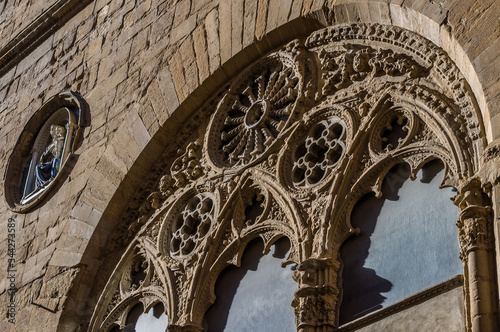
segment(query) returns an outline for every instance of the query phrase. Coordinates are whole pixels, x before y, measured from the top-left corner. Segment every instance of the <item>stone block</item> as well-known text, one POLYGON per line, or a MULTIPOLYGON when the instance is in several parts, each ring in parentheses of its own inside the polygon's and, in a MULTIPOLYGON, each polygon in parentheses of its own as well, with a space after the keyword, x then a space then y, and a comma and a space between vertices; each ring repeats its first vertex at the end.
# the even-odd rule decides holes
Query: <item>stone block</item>
POLYGON ((191 16, 176 27, 171 30, 170 37, 170 43, 173 44, 177 43, 177 42, 190 34, 195 29, 196 25, 196 15, 191 16))
POLYGON ((232 24, 231 1, 225 1, 221 2, 219 6, 219 13, 218 17, 219 23, 219 31, 220 49, 220 53, 221 63, 223 64, 231 58, 232 54, 232 32, 231 34, 232 24))
POLYGON ((258 2, 257 13, 256 23, 255 34, 256 39, 260 40, 263 38, 266 31, 267 18, 268 10, 268 1, 266 0, 259 0, 258 2))
POLYGON ((268 34, 272 31, 277 28, 279 19, 280 17, 280 2, 282 2, 278 0, 276 1, 270 1, 268 6, 268 10, 266 26, 266 33, 268 34))
POLYGON ((150 29, 149 27, 142 30, 132 39, 132 43, 130 51, 130 57, 134 57, 135 56, 140 52, 145 50, 148 48, 149 42, 148 38, 149 38, 150 29))
MULTIPOLYGON (((78 238, 82 238, 88 240, 89 240, 93 233, 95 228, 93 225, 89 225, 89 224, 83 221, 81 221, 77 219, 70 218, 67 222, 64 230, 64 234, 67 234, 78 238)), ((67 250, 63 246, 63 248, 59 247, 61 249, 67 250)))
POLYGON ((106 207, 109 200, 113 195, 116 190, 116 186, 99 172, 94 170, 88 182, 88 185, 83 193, 81 197, 81 201, 99 210, 103 211, 106 207))
POLYGON ((220 58, 219 32, 218 19, 218 13, 216 8, 209 13, 205 19, 205 24, 207 43, 207 51, 209 60, 210 70, 211 75, 219 68, 221 59, 220 58))
POLYGON ((361 22, 365 22, 367 23, 372 22, 372 16, 375 15, 370 13, 371 10, 368 2, 361 2, 356 4, 357 10, 353 9, 351 13, 350 9, 347 3, 345 6, 347 7, 347 15, 349 19, 349 22, 352 22, 351 17, 355 17, 359 16, 359 18, 361 22))
POLYGON ((193 38, 190 36, 184 40, 180 46, 179 51, 179 56, 182 60, 184 76, 185 81, 188 88, 188 92, 190 93, 195 90, 198 85, 198 71, 196 63, 196 59, 193 42, 193 38))
POLYGON ((245 8, 244 9, 243 28, 242 49, 248 46, 254 42, 255 34, 255 26, 256 22, 257 8, 258 0, 247 0, 244 4, 245 8))
POLYGON ((500 58, 500 37, 495 40, 495 41, 491 43, 489 47, 487 48, 473 60, 473 64, 477 73, 481 72, 488 66, 496 61, 500 58))
POLYGON ((306 15, 310 13, 311 13, 314 0, 303 0, 302 13, 302 15, 306 15))
POLYGON ((244 0, 232 0, 231 3, 231 55, 233 56, 242 50, 243 25, 244 21, 244 0))
POLYGON ((141 150, 145 148, 148 142, 150 141, 151 137, 149 134, 140 117, 137 117, 137 118, 129 128, 130 133, 137 143, 138 146, 141 150))
POLYGON ((102 48, 103 41, 103 37, 101 36, 97 36, 96 38, 91 41, 86 49, 86 57, 87 59, 92 57, 95 55, 100 53, 102 48))
POLYGON ((187 92, 184 87, 186 84, 184 73, 183 62, 182 56, 179 52, 175 52, 172 56, 169 62, 169 67, 171 74, 173 85, 174 85, 179 102, 184 101, 187 97, 187 92))
POLYGON ((49 262, 49 266, 53 266, 70 267, 77 265, 81 260, 83 254, 77 253, 64 251, 59 249, 57 249, 54 253, 50 261, 49 262))
POLYGON ((299 17, 301 14, 303 2, 303 0, 292 0, 292 3, 290 13, 288 20, 289 21, 290 21, 299 17))
POLYGON ((287 23, 289 19, 291 11, 293 7, 293 0, 282 0, 280 4, 280 5, 279 13, 277 21, 279 27, 280 26, 287 23))
POLYGON ((53 53, 53 49, 52 51, 54 37, 52 36, 47 38, 43 43, 36 48, 31 53, 18 63, 15 74, 16 77, 27 71, 31 67, 35 65, 38 60, 48 53, 53 53))
POLYGON ((198 69, 199 77, 199 81, 202 82, 207 79, 210 74, 208 59, 207 52, 207 47, 205 35, 205 29, 204 25, 200 25, 194 30, 193 37, 194 45, 194 49, 196 56, 196 61, 198 69))
POLYGON ((191 7, 191 0, 180 0, 175 6, 175 14, 173 24, 174 28, 175 27, 181 24, 186 20, 190 13, 191 7))

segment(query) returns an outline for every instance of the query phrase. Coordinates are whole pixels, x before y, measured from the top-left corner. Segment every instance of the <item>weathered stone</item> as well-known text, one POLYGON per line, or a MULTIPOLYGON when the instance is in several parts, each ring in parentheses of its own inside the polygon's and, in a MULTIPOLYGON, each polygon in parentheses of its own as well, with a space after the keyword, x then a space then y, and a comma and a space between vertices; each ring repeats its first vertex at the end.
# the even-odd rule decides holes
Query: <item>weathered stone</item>
MULTIPOLYGON (((443 160, 448 172, 443 185, 459 187, 474 174, 480 174, 485 196, 492 195, 491 215, 492 248, 478 266, 464 253, 468 268, 464 285, 356 329, 366 330, 465 329, 477 330, 478 321, 495 320, 497 300, 485 305, 485 298, 498 300, 498 285, 481 268, 497 269, 499 253, 498 196, 496 161, 480 161, 487 145, 500 136, 500 110, 498 1, 451 1, 255 0, 220 1, 116 0, 75 0, 39 1, 21 0, 0 2, 0 159, 0 172, 5 184, 8 161, 28 121, 47 100, 64 90, 78 90, 88 104, 88 121, 75 145, 75 154, 68 164, 66 176, 32 212, 16 215, 5 204, 4 183, 0 192, 0 215, 4 217, 0 231, 0 312, 0 331, 27 331, 86 330, 104 316, 91 321, 92 313, 106 311, 98 301, 107 282, 129 267, 116 264, 127 247, 135 237, 147 244, 144 251, 159 260, 171 256, 155 253, 160 228, 171 213, 163 208, 175 206, 194 192, 217 193, 212 200, 217 203, 217 230, 231 225, 224 234, 218 232, 197 259, 207 252, 214 253, 203 262, 168 271, 169 278, 150 279, 175 294, 174 300, 162 293, 156 294, 180 307, 165 307, 167 312, 175 312, 170 329, 200 331, 211 289, 188 284, 190 280, 216 280, 226 261, 238 262, 231 250, 243 251, 249 234, 262 236, 267 246, 279 235, 296 242, 295 264, 314 254, 338 257, 329 251, 342 245, 336 236, 348 237, 350 225, 340 223, 351 213, 347 207, 365 193, 378 190, 375 178, 381 178, 392 162, 406 161, 415 169, 431 158, 443 160), (290 168, 301 169, 294 155, 287 155, 307 133, 303 132, 320 112, 332 112, 339 116, 353 116, 339 125, 350 133, 365 132, 351 148, 352 139, 325 139, 329 144, 340 142, 350 149, 335 167, 323 167, 326 183, 318 187, 299 184, 317 180, 311 175, 303 176, 309 180, 291 180, 290 168), (417 124, 411 141, 400 140, 406 150, 371 151, 372 147, 385 144, 377 137, 377 120, 387 108, 409 109, 417 124), (5 222, 10 216, 16 216, 17 306, 16 326, 5 321, 9 299, 7 292, 8 234, 5 222), (276 119, 273 103, 257 91, 261 73, 267 85, 270 73, 280 73, 282 68, 290 70, 266 92, 284 104, 283 111, 298 110, 276 119), (255 190, 260 190, 267 214, 266 224, 247 222, 255 190), (66 3, 73 9, 50 14, 57 24, 43 28, 43 14, 50 6, 66 3), (37 37, 17 39, 8 62, 4 47, 18 34, 31 32, 37 37), (188 275, 192 267, 212 266, 213 270, 197 279, 188 275), (229 122, 242 120, 237 115, 251 107, 253 116, 243 116, 243 128, 229 122), (292 221, 298 218, 319 218, 322 211, 327 222, 292 221), (276 124, 269 137, 254 130, 276 124), (310 37, 312 31, 332 24, 331 30, 310 37), (243 136, 233 145, 230 141, 231 129, 243 136), (197 292, 191 299, 183 298, 189 291, 177 292, 177 287, 197 292), (367 162, 371 171, 352 175, 367 162), (438 308, 443 301, 452 304, 446 312, 438 308), (209 262, 224 250, 231 255, 209 262), (69 266, 82 266, 82 270, 65 273, 69 266), (350 31, 351 24, 359 24, 359 32, 350 31), (256 102, 246 98, 250 92, 256 95, 256 102), (216 254, 221 237, 226 242, 216 254), (370 22, 385 26, 362 26, 370 22), (288 227, 278 222, 286 217, 288 227), (489 286, 493 295, 483 295, 489 286), (389 89, 383 96, 379 89, 389 89)), ((301 275, 296 307, 302 325, 313 324, 312 330, 333 325, 339 312, 312 310, 309 303, 325 304, 318 289, 337 294, 343 283, 317 281, 318 288, 310 293, 301 275)), ((464 252, 476 241, 466 230, 479 228, 477 219, 463 217, 460 231, 464 252)), ((171 268, 170 261, 164 260, 161 268, 171 268)), ((328 299, 341 303, 340 294, 328 299)))

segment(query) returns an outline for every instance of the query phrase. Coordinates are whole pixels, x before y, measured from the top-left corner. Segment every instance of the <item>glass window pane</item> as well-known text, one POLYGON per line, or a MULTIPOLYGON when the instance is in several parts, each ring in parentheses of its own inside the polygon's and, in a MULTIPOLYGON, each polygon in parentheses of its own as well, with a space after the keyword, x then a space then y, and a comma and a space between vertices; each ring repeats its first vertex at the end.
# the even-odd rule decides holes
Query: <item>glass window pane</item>
POLYGON ((250 332, 259 331, 263 332, 290 331, 296 331, 294 310, 291 305, 297 285, 292 278, 293 271, 291 266, 282 269, 281 264, 291 248, 288 239, 282 238, 273 245, 268 255, 262 255, 263 247, 262 241, 258 240, 249 243, 242 258, 241 268, 229 267, 221 273, 216 285, 216 301, 206 314, 206 330, 210 332, 250 332))
POLYGON ((358 236, 354 236, 345 243, 341 251, 341 257, 344 264, 343 275, 343 297, 340 315, 341 323, 345 323, 392 304, 404 298, 447 279, 463 273, 463 269, 459 256, 458 232, 455 225, 458 215, 458 209, 450 200, 455 191, 451 188, 438 189, 444 174, 442 163, 435 161, 428 164, 418 173, 415 182, 409 179, 409 167, 405 163, 394 168, 386 175, 382 189, 383 195, 380 199, 371 194, 361 199, 353 210, 351 221, 354 227, 359 227, 362 233, 358 236))

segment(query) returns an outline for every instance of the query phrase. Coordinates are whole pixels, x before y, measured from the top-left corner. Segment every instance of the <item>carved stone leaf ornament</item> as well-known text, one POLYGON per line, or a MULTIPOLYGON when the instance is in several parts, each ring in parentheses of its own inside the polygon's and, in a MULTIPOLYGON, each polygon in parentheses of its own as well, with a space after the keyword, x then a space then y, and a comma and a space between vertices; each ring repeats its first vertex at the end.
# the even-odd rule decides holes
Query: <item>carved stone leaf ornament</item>
MULTIPOLYGON (((360 231, 352 228, 350 217, 352 209, 363 195, 373 192, 380 198, 384 176, 396 165, 404 163, 410 165, 412 177, 429 161, 439 159, 445 166, 445 175, 441 185, 458 187, 476 174, 485 141, 479 110, 469 87, 458 69, 443 51, 424 38, 401 28, 376 24, 351 24, 328 27, 312 33, 305 42, 297 41, 258 60, 237 76, 209 101, 201 112, 213 115, 191 132, 206 134, 173 145, 166 155, 182 147, 176 158, 156 180, 160 191, 150 194, 141 211, 142 215, 135 225, 138 231, 133 242, 153 243, 140 255, 131 245, 124 256, 129 263, 121 263, 110 278, 92 318, 91 332, 119 320, 140 295, 147 304, 163 298, 171 330, 202 331, 205 312, 215 300, 214 287, 220 273, 230 265, 238 265, 247 244, 255 238, 263 239, 266 250, 280 237, 288 237, 292 249, 285 263, 298 263, 294 276, 298 286, 293 303, 298 330, 303 331, 326 331, 337 329, 341 290, 339 250, 346 239, 360 231), (163 284, 163 292, 152 294, 159 284, 163 284)), ((456 199, 461 210, 458 235, 462 246, 461 258, 468 264, 468 256, 489 252, 490 213, 477 203, 471 194, 482 189, 463 186, 463 195, 456 199)))

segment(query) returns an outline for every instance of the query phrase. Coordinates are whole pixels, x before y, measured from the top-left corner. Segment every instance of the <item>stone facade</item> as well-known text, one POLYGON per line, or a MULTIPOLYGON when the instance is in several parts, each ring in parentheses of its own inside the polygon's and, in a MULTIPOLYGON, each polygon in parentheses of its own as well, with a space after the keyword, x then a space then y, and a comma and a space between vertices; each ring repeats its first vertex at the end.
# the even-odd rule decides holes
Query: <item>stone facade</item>
POLYGON ((293 303, 299 331, 329 331, 339 328, 337 312, 341 297, 338 252, 344 240, 354 233, 347 217, 359 197, 370 191, 380 191, 381 175, 398 162, 407 162, 415 174, 429 159, 438 158, 446 165, 445 184, 459 189, 454 201, 460 212, 457 231, 464 268, 463 277, 425 292, 376 317, 339 330, 370 330, 369 324, 396 331, 412 316, 422 321, 442 303, 458 303, 452 319, 442 319, 441 331, 460 319, 457 330, 498 331, 499 198, 500 138, 500 38, 498 1, 358 1, 292 0, 182 1, 138 0, 54 1, 8 0, 0 5, 0 156, 2 162, 0 260, 0 331, 98 331, 123 320, 131 305, 141 299, 147 308, 162 300, 169 316, 169 331, 201 331, 204 312, 214 300, 211 293, 220 270, 237 262, 247 242, 260 235, 268 248, 281 235, 289 238, 293 248, 288 260, 299 265, 294 276, 298 289, 293 303), (64 175, 41 202, 28 211, 14 210, 7 197, 9 162, 30 119, 50 99, 68 89, 82 95, 89 113, 64 175), (330 162, 318 167, 303 162, 325 139, 330 162), (390 146, 384 136, 394 121, 404 120, 406 134, 390 146), (265 208, 250 224, 244 211, 256 202, 265 208), (197 215, 204 221, 194 232, 186 231, 185 218, 197 215), (126 274, 142 266, 147 277, 135 285, 126 274), (8 321, 13 282, 15 286, 15 325, 8 321), (322 138, 310 134, 320 127, 335 134, 322 138), (245 137, 246 146, 234 145, 233 136, 245 137), (338 171, 355 182, 345 182, 338 171), (196 289, 196 297, 186 289, 196 289), (456 287, 464 288, 461 297, 456 287))

